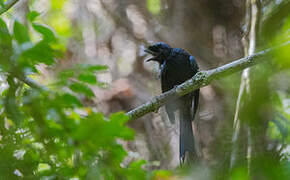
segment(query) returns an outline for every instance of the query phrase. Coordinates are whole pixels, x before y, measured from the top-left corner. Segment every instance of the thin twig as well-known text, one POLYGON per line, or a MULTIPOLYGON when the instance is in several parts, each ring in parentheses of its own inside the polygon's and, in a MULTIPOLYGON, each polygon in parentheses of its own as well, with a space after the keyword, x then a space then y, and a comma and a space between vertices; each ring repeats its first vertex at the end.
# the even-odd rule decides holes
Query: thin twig
POLYGON ((0 9, 0 15, 7 11, 15 4, 20 0, 7 0, 0 9))
POLYGON ((42 90, 50 90, 45 86, 40 84, 34 80, 30 78, 25 76, 20 76, 22 77, 17 77, 18 79, 32 88, 42 90))

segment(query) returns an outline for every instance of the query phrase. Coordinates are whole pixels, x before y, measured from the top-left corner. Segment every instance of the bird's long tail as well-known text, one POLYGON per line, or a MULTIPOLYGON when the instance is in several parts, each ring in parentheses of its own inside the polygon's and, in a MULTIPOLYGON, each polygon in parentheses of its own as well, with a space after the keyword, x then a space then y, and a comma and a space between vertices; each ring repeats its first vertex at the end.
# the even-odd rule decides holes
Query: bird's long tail
MULTIPOLYGON (((182 103, 183 105, 182 104, 179 111, 180 117, 180 162, 181 164, 185 162, 185 161, 192 162, 197 158, 197 155, 195 147, 194 137, 192 127, 192 123, 191 125, 192 120, 191 107, 188 103, 182 103)), ((189 101, 187 100, 186 100, 187 102, 189 101)))

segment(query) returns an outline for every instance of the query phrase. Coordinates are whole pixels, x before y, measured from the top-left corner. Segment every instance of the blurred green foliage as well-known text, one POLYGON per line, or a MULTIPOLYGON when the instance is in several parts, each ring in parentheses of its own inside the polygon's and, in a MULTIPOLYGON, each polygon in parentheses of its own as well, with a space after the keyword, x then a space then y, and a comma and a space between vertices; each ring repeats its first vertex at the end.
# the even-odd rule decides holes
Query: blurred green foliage
MULTIPOLYGON (((289 46, 279 50, 274 53, 274 58, 272 61, 272 67, 268 67, 272 70, 271 74, 272 76, 271 80, 276 83, 273 83, 276 89, 275 93, 272 94, 271 98, 275 112, 275 116, 269 124, 268 133, 269 137, 276 141, 281 143, 283 154, 283 158, 289 160, 290 155, 288 151, 283 151, 283 147, 287 148, 290 143, 290 117, 289 106, 290 94, 288 81, 283 77, 285 76, 289 78, 290 72, 290 66, 289 53, 290 49, 289 46)), ((283 1, 277 5, 273 3, 269 5, 267 9, 262 23, 261 36, 261 41, 267 46, 275 45, 280 44, 284 42, 290 41, 290 16, 289 11, 290 5, 290 1, 283 1)), ((288 164, 288 171, 289 169, 289 161, 285 164, 288 164)))
MULTIPOLYGON (((64 14, 63 7, 67 1, 51 0, 51 7, 45 18, 41 17, 43 13, 35 11, 28 12, 25 25, 14 19, 10 29, 4 19, 0 17, 0 69, 1 83, 6 84, 6 88, 0 91, 0 179, 67 179, 71 178, 90 179, 166 179, 173 177, 174 172, 163 170, 150 171, 145 168, 147 164, 144 160, 133 161, 128 164, 123 163, 128 154, 119 141, 131 141, 134 137, 134 131, 126 126, 128 119, 124 113, 118 112, 106 117, 95 109, 84 104, 83 99, 94 99, 94 93, 91 87, 97 85, 100 89, 108 85, 98 80, 98 73, 108 70, 106 66, 101 65, 77 64, 58 73, 55 82, 50 83, 50 90, 33 89, 21 81, 22 77, 38 75, 37 65, 44 64, 48 66, 53 66, 57 64, 56 58, 61 57, 67 46, 68 38, 73 32, 71 21, 64 14)), ((216 179, 285 179, 290 176, 289 151, 290 135, 290 116, 289 111, 290 93, 287 85, 284 81, 283 76, 289 77, 289 47, 273 53, 273 60, 268 64, 253 68, 253 73, 251 79, 251 99, 247 102, 242 111, 242 118, 253 127, 253 140, 262 151, 252 159, 252 175, 248 175, 248 169, 244 160, 230 171, 229 165, 231 140, 223 137, 230 137, 232 132, 225 131, 220 134, 222 141, 216 140, 217 148, 213 149, 221 157, 213 167, 212 176, 216 179), (266 135, 262 145, 259 143, 261 135, 266 135)), ((289 41, 290 18, 289 13, 289 1, 284 1, 278 5, 273 1, 267 6, 261 28, 259 47, 261 49, 289 41)), ((225 119, 229 120, 227 126, 232 127, 232 120, 234 112, 235 102, 238 92, 240 75, 237 74, 222 80, 221 91, 227 93, 225 119)), ((155 15, 161 12, 161 0, 147 0, 147 9, 155 15)))
POLYGON ((147 7, 150 13, 151 12, 152 14, 156 14, 155 15, 159 13, 161 9, 161 4, 160 0, 147 0, 147 7))
MULTIPOLYGON (((289 137, 290 127, 290 120, 289 107, 288 102, 290 98, 290 93, 287 82, 281 82, 284 81, 283 76, 289 77, 290 62, 289 58, 289 54, 290 48, 287 46, 283 48, 278 50, 273 54, 273 58, 270 65, 263 66, 266 68, 262 71, 268 71, 267 76, 272 83, 274 87, 272 88, 277 91, 271 91, 271 101, 275 114, 271 122, 269 122, 268 135, 272 138, 281 142, 283 146, 289 145, 290 141, 290 135, 289 137)), ((289 11, 290 5, 290 1, 282 1, 278 4, 271 2, 265 10, 265 14, 261 26, 261 33, 260 38, 263 45, 259 48, 264 48, 270 46, 278 45, 284 42, 290 41, 290 16, 289 11)), ((285 155, 289 157, 289 153, 285 155)))
MULTIPOLYGON (((289 86, 290 64, 289 52, 290 50, 289 45, 284 48, 280 48, 275 51, 267 62, 255 66, 250 69, 249 90, 249 94, 245 93, 242 97, 242 102, 239 114, 239 118, 241 122, 238 143, 236 162, 235 167, 230 167, 232 155, 232 146, 233 116, 235 112, 236 102, 239 90, 240 74, 234 74, 218 81, 219 83, 213 85, 217 86, 226 95, 225 102, 226 107, 223 131, 219 134, 214 143, 213 152, 218 158, 217 163, 213 168, 214 172, 218 179, 289 179, 290 175, 290 157, 289 148, 290 116, 289 105, 290 95, 289 86), (248 156, 250 150, 251 156, 248 156)), ((290 1, 262 1, 262 18, 257 39, 257 47, 256 51, 258 51, 280 45, 290 40, 290 23, 289 7, 290 1)))
MULTIPOLYGON (((100 65, 79 64, 69 69, 64 70, 59 73, 57 79, 50 90, 34 89, 24 84, 21 77, 39 74, 36 65, 43 64, 50 66, 56 64, 55 60, 60 54, 54 46, 59 40, 51 28, 45 25, 33 22, 40 13, 33 11, 27 15, 28 25, 34 32, 39 34, 40 38, 34 41, 31 40, 30 29, 26 26, 15 20, 12 32, 8 29, 5 21, 0 18, 0 72, 8 86, 1 94, 0 105, 0 179, 16 179, 20 178, 29 179, 67 179, 71 178, 88 179, 141 179, 154 178, 155 172, 150 175, 144 168, 145 161, 134 161, 128 164, 122 164, 127 153, 118 141, 122 140, 126 141, 134 139, 134 131, 126 126, 128 118, 124 113, 120 112, 112 114, 108 117, 90 107, 86 107, 82 102, 81 97, 93 98, 94 93, 89 86, 103 87, 107 85, 97 80, 97 73, 108 70, 106 66, 100 65)), ((55 9, 58 9, 61 5, 56 1, 55 9)), ((155 175, 160 176, 167 171, 163 171, 155 175)))

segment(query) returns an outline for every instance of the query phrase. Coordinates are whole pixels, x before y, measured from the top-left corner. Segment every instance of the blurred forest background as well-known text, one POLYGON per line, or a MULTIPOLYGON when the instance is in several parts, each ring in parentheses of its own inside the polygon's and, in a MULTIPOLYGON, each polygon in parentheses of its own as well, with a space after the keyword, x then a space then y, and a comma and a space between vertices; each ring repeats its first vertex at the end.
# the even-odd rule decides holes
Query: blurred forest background
POLYGON ((186 50, 195 56, 201 70, 212 69, 266 48, 272 47, 290 40, 290 0, 284 0, 94 0, 1 0, 0 23, 0 179, 172 179, 284 179, 288 179, 290 175, 290 163, 289 159, 290 147, 290 65, 289 46, 276 52, 271 60, 253 67, 245 78, 240 72, 215 81, 201 90, 199 111, 193 124, 199 152, 200 161, 191 167, 179 167, 179 137, 178 124, 170 124, 163 108, 157 113, 150 113, 134 121, 129 121, 124 113, 135 108, 161 93, 157 64, 144 62, 149 56, 142 51, 150 44, 161 41, 186 50), (242 79, 247 79, 246 94, 239 96, 242 79))

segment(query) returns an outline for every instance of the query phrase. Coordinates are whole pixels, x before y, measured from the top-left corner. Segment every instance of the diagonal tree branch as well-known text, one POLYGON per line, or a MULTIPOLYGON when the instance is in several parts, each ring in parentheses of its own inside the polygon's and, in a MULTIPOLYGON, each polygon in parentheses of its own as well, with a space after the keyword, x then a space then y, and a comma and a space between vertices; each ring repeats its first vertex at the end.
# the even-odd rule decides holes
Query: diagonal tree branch
MULTIPOLYGON (((171 90, 164 93, 160 95, 155 97, 146 103, 126 113, 130 120, 134 120, 139 118, 145 115, 150 112, 156 112, 159 108, 165 104, 170 100, 174 100, 175 99, 207 85, 213 80, 233 73, 237 72, 249 67, 262 62, 268 57, 275 51, 284 48, 290 48, 290 40, 282 44, 259 52, 247 57, 242 58, 212 70, 202 71, 198 72, 197 74, 187 81, 171 90)), ((18 77, 17 78, 24 83, 28 85, 32 88, 48 90, 48 88, 27 77, 18 77)))
POLYGON ((15 4, 20 0, 7 0, 0 8, 0 15, 7 11, 15 4))
POLYGON ((174 100, 175 99, 191 92, 197 89, 205 86, 209 84, 212 80, 237 72, 266 60, 274 51, 281 48, 286 48, 284 47, 290 48, 290 41, 282 44, 278 46, 264 50, 247 57, 242 58, 212 70, 202 71, 198 72, 197 74, 187 81, 182 84, 177 86, 169 91, 166 92, 160 95, 155 97, 146 103, 126 113, 129 117, 129 119, 134 120, 139 118, 150 112, 156 112, 159 108, 165 104, 170 100, 174 100))

